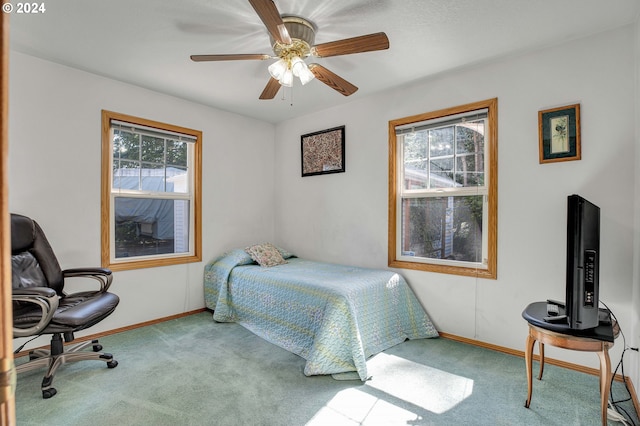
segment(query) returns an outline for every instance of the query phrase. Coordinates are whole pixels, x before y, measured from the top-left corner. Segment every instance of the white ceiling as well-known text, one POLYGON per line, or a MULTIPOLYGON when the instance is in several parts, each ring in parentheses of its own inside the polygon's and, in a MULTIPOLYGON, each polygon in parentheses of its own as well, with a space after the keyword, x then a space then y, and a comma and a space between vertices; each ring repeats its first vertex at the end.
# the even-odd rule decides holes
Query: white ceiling
POLYGON ((388 35, 391 47, 387 50, 314 60, 359 87, 359 91, 347 98, 315 79, 304 87, 297 82, 292 89, 280 91, 274 100, 265 101, 257 99, 269 79, 267 67, 272 61, 247 61, 194 63, 188 57, 192 54, 248 53, 271 53, 268 33, 248 0, 44 0, 46 12, 38 14, 11 14, 10 46, 17 51, 217 108, 275 123, 353 100, 377 92, 430 76, 503 56, 556 44, 636 22, 640 11, 640 0, 274 0, 279 12, 305 17, 317 25, 316 44, 382 31, 388 35))

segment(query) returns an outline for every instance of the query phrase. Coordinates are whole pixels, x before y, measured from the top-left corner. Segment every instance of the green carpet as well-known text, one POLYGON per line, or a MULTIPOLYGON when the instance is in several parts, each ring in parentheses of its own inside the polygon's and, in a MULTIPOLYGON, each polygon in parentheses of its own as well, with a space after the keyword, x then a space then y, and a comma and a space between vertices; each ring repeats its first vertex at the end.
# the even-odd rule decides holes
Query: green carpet
MULTIPOLYGON (((109 370, 104 363, 89 361, 67 364, 58 371, 54 381, 58 395, 43 401, 40 388, 43 371, 28 372, 18 376, 16 403, 18 425, 600 425, 598 377, 546 364, 543 381, 534 380, 531 409, 523 407, 527 392, 524 359, 441 338, 407 341, 371 358, 367 365, 372 379, 365 383, 358 381, 339 381, 327 376, 305 377, 302 372, 305 360, 257 337, 237 324, 213 323, 210 313, 202 313, 100 338, 106 352, 113 353, 120 366, 109 370)), ((615 397, 626 396, 624 386, 616 381, 613 391, 615 397)), ((635 418, 632 405, 628 402, 627 407, 635 418)))

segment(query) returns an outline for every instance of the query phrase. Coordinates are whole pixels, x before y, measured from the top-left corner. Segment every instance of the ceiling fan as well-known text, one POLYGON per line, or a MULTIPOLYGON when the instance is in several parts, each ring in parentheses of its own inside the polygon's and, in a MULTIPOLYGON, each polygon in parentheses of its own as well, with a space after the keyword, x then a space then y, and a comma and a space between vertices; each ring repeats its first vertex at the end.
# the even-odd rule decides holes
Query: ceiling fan
POLYGON ((304 60, 309 57, 321 58, 388 49, 389 41, 386 34, 382 32, 345 39, 314 45, 316 28, 312 22, 300 17, 280 14, 273 0, 248 0, 266 27, 271 37, 271 45, 275 55, 263 54, 225 54, 193 55, 189 57, 195 62, 241 60, 257 60, 278 59, 278 61, 270 65, 268 69, 271 77, 258 99, 273 99, 282 86, 292 87, 293 83, 293 76, 298 77, 303 85, 315 78, 347 97, 357 91, 357 87, 321 65, 314 63, 307 65, 304 60))

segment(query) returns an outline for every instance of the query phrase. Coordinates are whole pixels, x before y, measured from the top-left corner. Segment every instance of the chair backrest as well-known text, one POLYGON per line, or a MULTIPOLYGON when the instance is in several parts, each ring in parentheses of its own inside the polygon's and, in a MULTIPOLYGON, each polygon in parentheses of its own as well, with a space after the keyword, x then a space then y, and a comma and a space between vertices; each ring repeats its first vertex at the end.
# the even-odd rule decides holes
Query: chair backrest
POLYGON ((53 289, 61 296, 64 280, 60 266, 54 253, 40 226, 33 220, 23 215, 11 214, 11 237, 12 259, 12 288, 35 287, 48 287, 53 289))

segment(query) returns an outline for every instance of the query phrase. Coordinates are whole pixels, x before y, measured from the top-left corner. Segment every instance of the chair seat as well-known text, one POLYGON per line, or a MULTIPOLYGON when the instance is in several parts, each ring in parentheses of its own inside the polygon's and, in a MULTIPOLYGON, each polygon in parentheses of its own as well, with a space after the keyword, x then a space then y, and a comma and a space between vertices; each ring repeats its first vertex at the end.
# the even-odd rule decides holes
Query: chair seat
MULTIPOLYGON (((91 326, 97 323, 112 313, 115 309, 119 302, 118 296, 112 293, 86 292, 81 292, 68 295, 60 298, 58 307, 52 320, 43 331, 43 333, 62 333, 72 331, 78 331, 91 326)), ((22 306, 14 310, 14 326, 19 327, 28 327, 37 324, 42 317, 42 313, 39 307, 32 305, 28 306, 22 306)))

